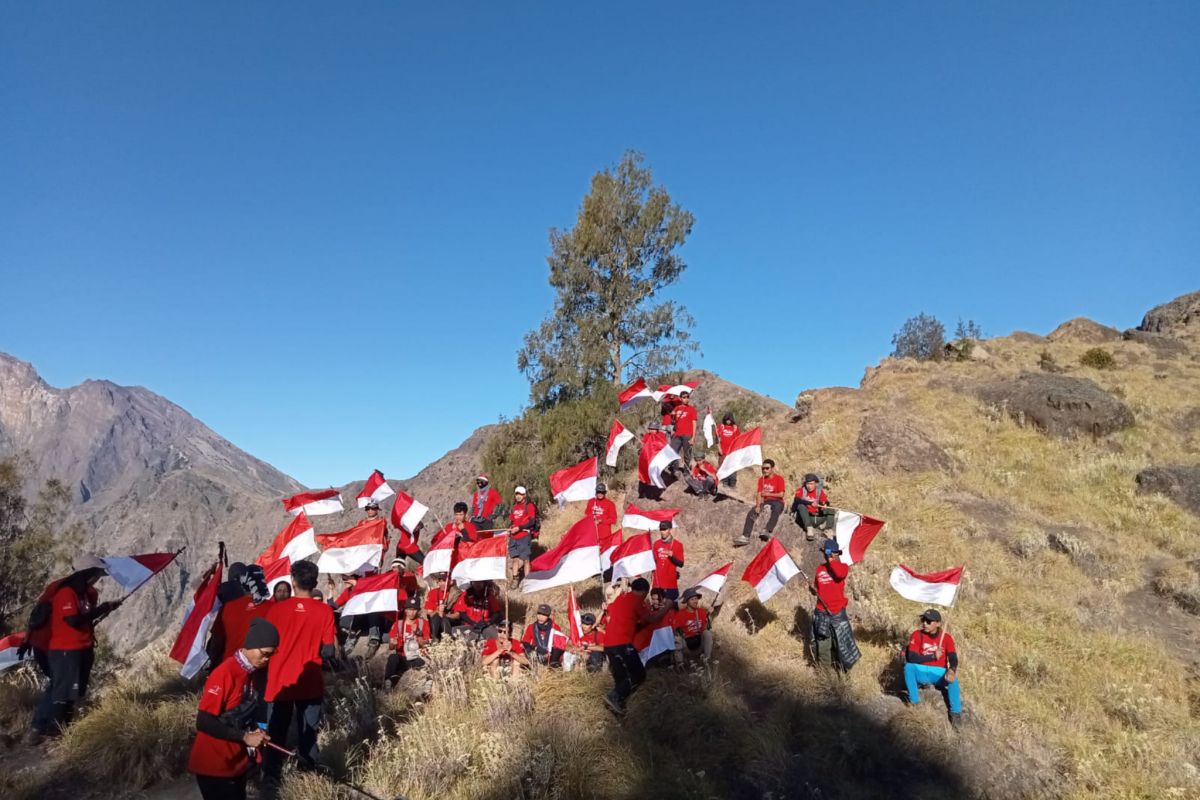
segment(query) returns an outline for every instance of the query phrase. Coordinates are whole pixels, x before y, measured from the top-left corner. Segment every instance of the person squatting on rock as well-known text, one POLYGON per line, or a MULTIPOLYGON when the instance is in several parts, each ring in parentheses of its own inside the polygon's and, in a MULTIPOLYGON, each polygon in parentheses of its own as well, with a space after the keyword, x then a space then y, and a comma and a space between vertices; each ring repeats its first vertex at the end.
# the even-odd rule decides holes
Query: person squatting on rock
POLYGON ((711 617, 715 617, 717 609, 710 615, 708 611, 700 605, 701 597, 699 590, 691 588, 683 593, 683 607, 674 613, 672 621, 675 632, 674 662, 676 666, 683 666, 686 655, 701 655, 706 662, 712 660, 713 636, 711 629, 711 617))
POLYGON ((512 623, 502 619, 498 626, 497 636, 486 641, 481 652, 481 666, 494 678, 510 676, 513 664, 529 669, 530 663, 524 652, 521 642, 512 637, 512 623))
POLYGON ((942 617, 937 609, 927 609, 920 617, 920 627, 912 633, 905 651, 904 675, 909 705, 920 704, 919 687, 924 686, 933 686, 941 692, 947 704, 951 724, 957 727, 961 721, 962 707, 957 672, 959 661, 953 637, 942 629, 942 617))
POLYGON ((541 604, 537 608, 534 622, 528 624, 521 640, 524 652, 529 659, 543 665, 560 667, 567 638, 552 618, 552 608, 547 604, 541 604))
POLYGON ((392 650, 388 656, 385 668, 385 680, 393 687, 397 684, 404 673, 412 669, 424 668, 428 645, 432 639, 429 621, 420 617, 421 605, 418 597, 409 597, 405 602, 403 608, 403 617, 395 622, 389 634, 392 650))
POLYGON ((828 506, 828 499, 823 482, 816 474, 808 473, 794 495, 791 511, 797 523, 805 533, 807 541, 814 541, 814 529, 832 533, 836 520, 836 511, 828 506))

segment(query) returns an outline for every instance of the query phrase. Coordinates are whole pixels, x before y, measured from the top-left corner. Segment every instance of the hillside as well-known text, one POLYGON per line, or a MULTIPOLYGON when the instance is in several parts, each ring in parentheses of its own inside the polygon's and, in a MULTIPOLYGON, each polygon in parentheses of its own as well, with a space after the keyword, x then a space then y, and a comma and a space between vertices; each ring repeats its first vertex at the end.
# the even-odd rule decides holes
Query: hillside
MULTIPOLYGON (((763 607, 741 581, 730 580, 728 601, 715 625, 717 663, 706 669, 654 673, 618 723, 600 705, 609 677, 547 673, 501 686, 475 677, 475 655, 452 644, 435 650, 432 697, 419 704, 407 693, 373 693, 348 680, 340 685, 323 742, 332 767, 378 793, 416 798, 685 797, 859 798, 894 797, 1200 797, 1200 508, 1195 505, 1200 437, 1200 292, 1150 310, 1139 329, 1123 332, 1075 319, 1046 337, 1023 332, 979 342, 965 361, 921 362, 888 359, 868 371, 858 389, 797 387, 796 407, 788 408, 702 373, 696 404, 723 408, 740 397, 764 431, 764 453, 778 462, 791 490, 807 470, 826 475, 832 502, 889 522, 850 579, 850 611, 863 659, 844 680, 814 671, 805 655, 811 598, 795 580, 763 607), (891 567, 900 561, 921 572, 966 564, 965 584, 949 620, 963 660, 960 676, 968 720, 961 734, 950 731, 938 696, 910 709, 899 701, 899 651, 921 608, 897 596, 886 583, 891 567), (1085 367, 1079 359, 1096 346, 1112 354, 1112 368, 1085 367)), ((83 729, 50 755, 58 774, 44 766, 7 777, 17 796, 55 797, 66 776, 82 775, 166 797, 192 797, 190 785, 161 780, 175 774, 188 731, 170 720, 188 711, 188 696, 176 687, 140 695, 149 735, 165 741, 133 779, 112 775, 78 755, 91 732, 83 729)), ((730 497, 713 503, 669 486, 659 505, 682 508, 680 538, 688 551, 681 586, 732 559, 735 579, 758 548, 731 548, 752 495, 753 475, 746 471, 730 497)), ((409 481, 397 481, 437 508, 452 501, 479 467, 491 426, 409 481)), ((251 507, 246 541, 266 541, 281 521, 276 496, 251 507)), ((296 777, 287 787, 290 798, 346 797, 321 779, 296 777)), ((541 543, 550 547, 583 510, 575 505, 549 513, 541 543)), ((520 622, 539 601, 563 607, 563 590, 510 598, 510 616, 520 622)), ((778 533, 808 569, 816 557, 786 517, 778 533)), ((600 590, 594 580, 579 588, 584 609, 598 606, 600 590)), ((99 723, 123 693, 114 688, 90 717, 99 723)), ((320 517, 321 531, 350 520, 320 517)), ((632 474, 621 473, 614 484, 634 486, 632 474)))

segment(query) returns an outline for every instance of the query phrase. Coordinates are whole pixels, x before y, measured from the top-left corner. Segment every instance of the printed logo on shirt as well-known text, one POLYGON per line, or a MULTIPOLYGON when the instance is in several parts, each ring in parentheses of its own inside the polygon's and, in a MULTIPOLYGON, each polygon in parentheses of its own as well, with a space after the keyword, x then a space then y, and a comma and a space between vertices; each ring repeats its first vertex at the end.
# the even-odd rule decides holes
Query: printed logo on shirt
POLYGON ((220 696, 218 695, 222 694, 219 686, 214 686, 207 690, 207 693, 220 696))

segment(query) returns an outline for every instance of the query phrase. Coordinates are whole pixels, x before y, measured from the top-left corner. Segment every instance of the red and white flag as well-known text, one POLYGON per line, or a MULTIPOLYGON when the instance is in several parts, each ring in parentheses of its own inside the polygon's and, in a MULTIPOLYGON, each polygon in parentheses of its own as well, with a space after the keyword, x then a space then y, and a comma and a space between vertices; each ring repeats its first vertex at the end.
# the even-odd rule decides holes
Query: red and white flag
POLYGON ((433 540, 422 564, 420 570, 422 577, 446 573, 450 573, 453 565, 457 535, 457 530, 451 525, 434 536, 433 540))
POLYGON ((901 564, 893 569, 890 578, 891 586, 904 598, 921 603, 948 606, 953 606, 960 583, 963 567, 957 567, 934 573, 920 574, 901 564))
POLYGON ((741 469, 762 464, 761 428, 757 427, 740 434, 732 439, 729 446, 729 450, 725 453, 717 472, 718 480, 722 480, 741 469))
POLYGON ((531 593, 583 580, 600 573, 600 551, 597 527, 594 518, 589 515, 576 523, 567 531, 555 547, 534 559, 530 564, 530 571, 521 585, 522 593, 531 593))
POLYGON ((177 553, 152 553, 129 556, 110 556, 99 559, 105 564, 108 575, 127 592, 131 592, 140 586, 171 563, 176 557, 177 553))
POLYGON ((801 572, 784 547, 774 535, 769 541, 747 566, 742 579, 753 586, 761 603, 765 603, 791 579, 801 572))
POLYGON ((634 438, 634 434, 625 428, 618 418, 614 420, 606 446, 606 465, 610 467, 616 467, 620 449, 626 444, 634 438))
POLYGON ((671 521, 680 513, 682 509, 648 509, 644 510, 637 508, 635 504, 630 504, 625 511, 622 520, 622 527, 634 530, 657 531, 660 527, 660 523, 664 521, 671 521))
POLYGON ((386 532, 386 522, 381 518, 369 521, 364 521, 347 530, 334 533, 317 535, 317 539, 322 551, 317 563, 319 572, 327 574, 352 574, 365 567, 378 565, 383 552, 386 532))
POLYGON ((560 470, 550 475, 549 481, 552 493, 561 509, 567 502, 578 501, 586 501, 595 497, 598 474, 598 462, 594 456, 577 465, 560 470))
POLYGON ((711 573, 699 582, 695 588, 705 588, 719 595, 726 582, 727 577, 734 562, 730 562, 711 573))
POLYGON ((421 503, 405 492, 401 491, 397 493, 391 512, 391 521, 394 526, 410 533, 414 533, 428 511, 428 507, 421 503))
POLYGON ((650 431, 643 435, 638 465, 639 471, 639 481, 661 488, 667 487, 661 475, 667 468, 679 459, 679 455, 669 446, 667 435, 661 431, 650 431))
POLYGON ((675 646, 674 630, 672 626, 671 615, 669 613, 656 623, 655 627, 649 631, 648 641, 645 640, 646 632, 641 632, 643 639, 639 648, 639 657, 644 664, 657 655, 664 652, 673 651, 675 646))
POLYGON ((631 536, 614 551, 611 558, 612 564, 612 581, 614 582, 623 577, 633 577, 653 571, 655 567, 655 560, 651 545, 651 538, 649 533, 644 533, 631 536))
POLYGON ((852 512, 838 509, 836 513, 835 536, 842 553, 839 559, 846 564, 854 564, 861 561, 867 548, 886 522, 852 512))
POLYGON ((195 677, 209 659, 205 650, 209 630, 222 604, 217 597, 217 589, 221 582, 222 572, 219 563, 197 589, 186 613, 182 628, 169 653, 169 657, 182 665, 180 672, 185 679, 195 677))
POLYGON ((357 506, 362 509, 372 500, 378 503, 396 494, 387 483, 381 471, 376 468, 367 480, 363 489, 357 496, 357 506))
POLYGON ((268 595, 273 595, 274 589, 278 583, 291 581, 290 571, 292 560, 286 556, 262 565, 264 572, 264 578, 267 584, 268 590, 268 595))
POLYGON ((612 566, 612 556, 615 551, 623 542, 623 528, 616 528, 607 537, 601 536, 600 546, 601 548, 601 562, 602 570, 609 570, 612 566))
POLYGON ((507 575, 508 537, 505 533, 474 542, 461 542, 457 549, 457 560, 451 572, 451 578, 461 586, 474 581, 503 580, 507 575))
POLYGON ((359 578, 341 610, 341 616, 345 617, 373 613, 398 611, 399 575, 394 569, 379 574, 366 576, 359 578))
POLYGON ((0 638, 0 672, 8 669, 19 664, 21 660, 17 654, 19 649, 25 638, 24 632, 18 632, 2 638, 0 638))
POLYGON ((320 551, 316 541, 313 527, 306 513, 301 511, 275 538, 269 547, 254 562, 264 567, 281 559, 297 562, 320 551))
POLYGON ((647 399, 654 399, 654 395, 648 388, 644 379, 640 378, 620 393, 619 398, 620 410, 626 410, 633 405, 642 400, 647 399))
POLYGON ((652 394, 653 398, 656 402, 661 400, 668 395, 679 396, 684 392, 692 392, 699 386, 699 382, 694 381, 676 385, 660 384, 657 391, 652 394))
POLYGON ((343 509, 340 493, 336 489, 332 489, 300 493, 282 500, 286 512, 296 515, 302 512, 312 516, 340 513, 343 509))
POLYGON ((577 646, 581 643, 582 637, 582 628, 581 615, 579 611, 577 600, 572 586, 568 588, 567 607, 567 611, 569 638, 569 642, 573 645, 577 646))

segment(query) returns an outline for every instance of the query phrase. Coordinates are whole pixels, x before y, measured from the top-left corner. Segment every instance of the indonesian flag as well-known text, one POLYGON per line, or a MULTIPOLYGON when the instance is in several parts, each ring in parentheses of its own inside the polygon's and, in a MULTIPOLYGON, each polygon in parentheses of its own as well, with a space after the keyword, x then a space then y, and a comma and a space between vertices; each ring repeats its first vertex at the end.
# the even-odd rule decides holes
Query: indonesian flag
POLYGON ((692 392, 699 386, 699 382, 694 381, 676 385, 660 384, 658 390, 652 394, 654 401, 661 401, 663 397, 670 395, 674 396, 678 396, 685 392, 692 392))
POLYGON ((598 460, 593 457, 577 465, 560 470, 550 475, 549 481, 552 493, 561 509, 567 502, 588 500, 595 497, 598 474, 598 460))
POLYGON ((196 591, 185 617, 182 628, 169 653, 169 657, 182 665, 180 672, 185 679, 193 678, 203 667, 208 659, 205 648, 209 630, 222 604, 217 597, 217 589, 221 582, 222 572, 219 562, 196 591))
MULTIPOLYGON (((666 614, 649 633, 648 641, 640 642, 639 656, 643 664, 647 663, 650 659, 663 652, 673 651, 675 646, 674 630, 671 621, 671 614, 666 614)), ((640 634, 645 638, 645 631, 640 634)))
POLYGON ((801 572, 784 547, 773 535, 770 540, 747 566, 742 579, 753 586, 761 603, 765 603, 793 577, 801 572))
POLYGON ((282 558, 291 561, 299 561, 319 551, 315 537, 313 527, 306 513, 301 511, 275 538, 270 546, 254 561, 265 568, 282 558))
POLYGON ((733 562, 730 562, 711 573, 699 582, 695 588, 705 588, 717 594, 719 594, 725 584, 733 562))
POLYGON ((380 561, 384 547, 386 523, 382 518, 364 521, 347 530, 339 532, 319 535, 318 539, 322 552, 317 562, 317 567, 321 573, 332 574, 348 574, 353 573, 368 565, 374 565, 380 561))
POLYGON ((105 565, 108 575, 112 578, 127 592, 131 592, 140 586, 171 563, 177 557, 176 553, 153 553, 130 556, 116 556, 104 557, 100 559, 105 565))
POLYGON ((435 536, 426 555, 420 571, 423 577, 451 572, 455 551, 455 545, 457 538, 457 531, 452 524, 435 536))
POLYGON ((893 568, 890 578, 891 586, 903 597, 920 603, 947 606, 953 606, 960 583, 963 567, 957 567, 934 573, 918 574, 903 564, 893 568))
POLYGON ((569 640, 572 645, 578 646, 582 638, 582 626, 581 617, 573 587, 568 588, 567 608, 567 612, 569 636, 569 640))
POLYGON ((285 556, 267 564, 263 564, 264 578, 267 584, 269 595, 273 595, 274 589, 277 584, 285 581, 290 583, 290 570, 292 562, 291 559, 285 556))
POLYGON ((703 432, 706 442, 706 447, 712 448, 715 440, 715 429, 716 423, 710 411, 707 412, 703 421, 703 432))
POLYGON ((634 438, 634 434, 628 431, 618 419, 614 419, 614 421, 608 440, 606 448, 606 465, 610 467, 616 467, 619 452, 622 447, 634 438))
POLYGON ((680 513, 682 509, 649 509, 645 510, 639 509, 634 504, 630 504, 625 511, 622 520, 622 527, 635 530, 655 531, 659 530, 661 521, 671 521, 680 513))
POLYGON ((473 542, 463 542, 458 545, 457 562, 452 569, 451 578, 461 586, 473 581, 502 580, 507 576, 506 569, 508 553, 508 535, 502 534, 473 542))
POLYGON ((0 672, 8 669, 21 663, 16 653, 25 639, 24 632, 18 632, 0 639, 0 672))
POLYGON ((733 438, 729 446, 729 451, 725 453, 717 472, 717 480, 722 480, 739 470, 749 467, 762 464, 761 433, 761 428, 757 427, 744 432, 733 438))
POLYGON ((673 463, 679 459, 679 455, 669 446, 667 435, 661 431, 649 431, 642 437, 642 448, 640 452, 638 465, 640 481, 645 484, 649 484, 665 489, 666 485, 662 478, 662 472, 673 463))
POLYGON ((412 534, 421 522, 428 511, 428 507, 421 503, 405 492, 401 491, 397 493, 391 512, 391 523, 397 528, 412 534))
POLYGON ((837 513, 835 525, 835 536, 842 553, 839 559, 846 564, 853 564, 861 561, 867 548, 886 522, 859 514, 839 509, 837 513))
POLYGON ((633 405, 644 399, 653 399, 654 395, 648 388, 644 380, 640 378, 621 392, 619 396, 620 410, 626 410, 633 405))
POLYGON ((619 546, 612 554, 612 582, 624 577, 632 577, 650 572, 655 569, 655 561, 653 552, 651 548, 651 538, 649 532, 632 536, 619 546))
POLYGON ((398 612, 399 574, 392 570, 378 574, 359 578, 341 610, 341 617, 355 616, 369 613, 386 612, 398 612))
POLYGON ((601 572, 600 553, 597 527, 593 517, 587 516, 573 525, 554 548, 539 556, 530 563, 530 571, 522 583, 522 593, 531 593, 583 580, 601 572))
POLYGON ((602 570, 609 570, 612 566, 612 556, 615 551, 623 542, 623 528, 617 528, 606 537, 602 537, 600 542, 601 552, 601 562, 602 570))
POLYGON ((357 496, 357 507, 364 508, 372 499, 378 504, 395 493, 385 481, 383 473, 376 468, 367 480, 363 489, 357 496))
POLYGON ((291 497, 283 499, 284 509, 295 516, 302 512, 312 516, 323 515, 342 512, 343 508, 340 494, 337 489, 332 489, 300 493, 291 497))

